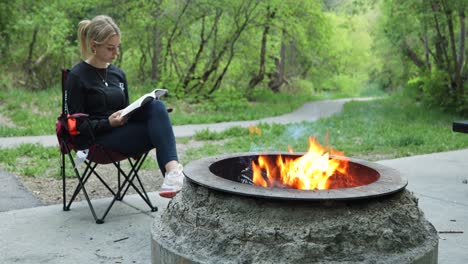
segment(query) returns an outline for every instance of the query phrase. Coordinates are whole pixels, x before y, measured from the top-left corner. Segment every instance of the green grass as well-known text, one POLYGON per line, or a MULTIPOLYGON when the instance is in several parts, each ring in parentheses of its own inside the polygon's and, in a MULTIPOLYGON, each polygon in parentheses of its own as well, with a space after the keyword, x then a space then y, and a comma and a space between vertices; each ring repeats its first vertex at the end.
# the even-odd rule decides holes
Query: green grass
MULTIPOLYGON (((8 171, 24 176, 40 178, 40 177, 47 178, 60 178, 61 161, 59 147, 47 147, 37 144, 22 144, 15 148, 0 149, 0 163, 2 168, 8 171)), ((143 164, 141 168, 145 170, 155 170, 159 168, 154 158, 147 157, 147 159, 143 164)), ((73 169, 69 161, 67 155, 65 165, 66 165, 67 177, 75 177, 73 173, 73 169)), ((75 158, 74 153, 73 156, 75 158)))
POLYGON ((321 144, 344 152, 347 156, 372 160, 388 159, 435 152, 454 150, 468 147, 468 135, 461 133, 454 133, 451 128, 453 120, 462 119, 462 117, 443 113, 436 110, 428 109, 424 106, 399 97, 393 97, 372 101, 360 102, 356 101, 346 104, 342 112, 332 117, 312 122, 307 122, 288 125, 276 125, 262 124, 258 127, 262 130, 261 135, 249 133, 249 129, 237 127, 220 133, 211 132, 206 130, 198 133, 195 137, 200 140, 218 140, 199 148, 187 151, 186 162, 208 155, 217 155, 223 153, 259 151, 287 151, 289 146, 296 152, 304 152, 308 150, 309 143, 308 138, 314 136, 321 144), (217 145, 219 140, 223 140, 221 149, 217 145))
POLYGON ((0 90, 0 113, 5 117, 9 118, 15 125, 14 127, 0 126, 0 137, 35 135, 49 135, 55 133, 55 122, 61 110, 61 96, 59 88, 52 88, 46 91, 29 91, 22 89, 8 89, 0 90))
POLYGON ((23 144, 16 148, 0 149, 0 163, 5 170, 17 173, 24 176, 43 177, 59 177, 60 173, 60 154, 58 147, 46 147, 36 144, 23 144))
MULTIPOLYGON (((219 133, 206 130, 198 132, 192 139, 205 142, 202 147, 188 149, 181 158, 184 164, 203 157, 228 153, 258 151, 287 151, 289 146, 296 152, 302 152, 307 151, 309 143, 307 138, 314 137, 322 144, 344 152, 347 156, 366 159, 371 161, 459 149, 468 148, 468 134, 451 132, 452 121, 467 118, 444 113, 439 111, 400 97, 394 96, 372 101, 358 101, 347 103, 342 112, 331 117, 312 122, 306 122, 287 125, 280 125, 260 124, 257 131, 251 131, 247 128, 235 127, 219 133)), ((0 165, 7 170, 27 176, 44 177, 59 177, 59 152, 57 147, 45 147, 37 145, 26 144, 14 149, 0 149, 0 165)), ((146 168, 158 168, 154 161, 149 165, 145 164, 146 168)), ((182 138, 177 141, 186 144, 190 139, 182 138)), ((265 104, 268 109, 276 107, 277 102, 271 105, 265 104)))

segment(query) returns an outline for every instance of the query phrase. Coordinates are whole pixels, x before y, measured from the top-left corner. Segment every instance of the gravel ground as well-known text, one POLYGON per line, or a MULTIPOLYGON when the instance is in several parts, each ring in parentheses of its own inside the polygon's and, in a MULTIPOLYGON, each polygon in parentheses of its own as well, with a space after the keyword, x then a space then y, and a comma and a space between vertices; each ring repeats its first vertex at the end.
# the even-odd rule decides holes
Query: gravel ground
MULTIPOLYGON (((30 177, 19 175, 15 175, 24 186, 45 205, 57 204, 62 203, 62 180, 57 178, 43 177, 30 177)), ((163 179, 162 175, 159 169, 153 170, 145 170, 141 169, 139 175, 147 192, 154 192, 158 190, 162 183, 163 179)), ((106 197, 110 197, 112 195, 97 178, 93 176, 89 180, 85 186, 89 195, 93 199, 106 197)), ((112 184, 110 188, 115 188, 117 184, 117 172, 113 165, 101 165, 100 170, 100 174, 108 184, 112 184)), ((204 143, 200 141, 191 140, 186 143, 178 143, 177 145, 179 157, 183 157, 184 153, 189 149, 199 147, 204 143)), ((77 179, 73 177, 68 177, 66 184, 67 197, 69 197, 78 183, 77 179)), ((84 196, 81 192, 77 199, 78 200, 83 200, 84 196)), ((148 158, 155 158, 154 152, 151 152, 148 156, 148 158)), ((136 193, 131 187, 127 194, 132 194, 136 193)))

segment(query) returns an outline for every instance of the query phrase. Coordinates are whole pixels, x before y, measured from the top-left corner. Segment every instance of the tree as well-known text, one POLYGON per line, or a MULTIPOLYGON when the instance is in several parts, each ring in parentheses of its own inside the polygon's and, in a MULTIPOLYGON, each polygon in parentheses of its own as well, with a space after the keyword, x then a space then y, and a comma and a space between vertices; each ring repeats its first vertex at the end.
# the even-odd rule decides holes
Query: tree
POLYGON ((231 1, 216 1, 216 2, 200 0, 196 1, 186 0, 181 2, 171 11, 172 26, 167 35, 164 56, 162 60, 164 65, 163 69, 166 80, 177 78, 176 89, 176 94, 192 94, 203 97, 211 94, 218 90, 230 67, 236 53, 236 45, 242 34, 251 23, 257 12, 258 1, 253 0, 231 1))
POLYGON ((458 0, 405 1, 399 0, 383 0, 384 22, 382 29, 388 39, 399 49, 399 53, 416 67, 421 80, 423 96, 431 102, 447 108, 456 108, 460 111, 468 111, 466 96, 466 72, 465 68, 466 48, 466 21, 465 17, 467 5, 466 1, 458 0))
POLYGON ((252 93, 252 89, 263 81, 265 74, 268 78, 267 86, 273 91, 278 92, 281 86, 289 82, 288 79, 298 77, 306 78, 307 72, 310 70, 317 55, 321 53, 328 42, 328 36, 325 31, 328 24, 327 18, 323 14, 320 4, 314 1, 270 1, 262 7, 263 14, 258 20, 259 28, 262 30, 255 33, 261 33, 259 49, 258 71, 251 78, 248 85, 250 95, 252 93))
MULTIPOLYGON (((147 86, 164 86, 171 89, 171 95, 179 97, 192 95, 188 98, 203 99, 216 97, 224 90, 235 91, 244 96, 251 96, 256 88, 268 88, 276 92, 292 81, 304 79, 319 84, 321 79, 332 77, 339 65, 343 65, 351 61, 337 55, 337 45, 332 45, 330 27, 335 18, 324 13, 321 1, 297 0, 273 0, 269 1, 253 0, 136 0, 83 0, 71 5, 66 1, 54 0, 17 0, 8 5, 0 4, 0 39, 0 50, 19 83, 31 89, 44 89, 60 82, 57 69, 71 67, 81 60, 76 32, 78 23, 83 19, 90 19, 99 14, 107 14, 115 19, 122 31, 122 44, 120 55, 114 63, 124 69, 131 84, 147 86)), ((333 1, 329 6, 332 11, 347 0, 333 1)))

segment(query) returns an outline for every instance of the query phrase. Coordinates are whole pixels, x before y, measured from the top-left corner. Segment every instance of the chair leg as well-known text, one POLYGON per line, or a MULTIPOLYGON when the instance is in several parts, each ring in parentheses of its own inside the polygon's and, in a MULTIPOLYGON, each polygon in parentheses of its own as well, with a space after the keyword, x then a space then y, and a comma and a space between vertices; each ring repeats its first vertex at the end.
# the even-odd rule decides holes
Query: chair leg
MULTIPOLYGON (((82 174, 83 175, 82 179, 83 183, 83 187, 84 186, 89 178, 90 178, 91 174, 94 174, 107 189, 113 196, 116 196, 116 193, 110 187, 95 170, 98 164, 96 163, 91 163, 87 161, 83 161, 86 166, 86 168, 82 174)), ((80 184, 78 184, 71 198, 67 207, 69 208, 74 200, 81 190, 81 188, 80 184)), ((76 175, 80 175, 75 168, 75 173, 76 175)), ((74 164, 74 161, 73 161, 71 156, 70 155, 71 163, 74 164)))
MULTIPOLYGON (((117 200, 122 201, 124 196, 125 196, 125 192, 122 196, 121 191, 123 187, 121 184, 121 173, 118 169, 118 185, 117 183, 118 189, 117 196, 117 200)), ((118 166, 120 166, 120 162, 117 162, 118 166)))
MULTIPOLYGON (((63 185, 63 210, 66 211, 70 210, 71 205, 76 198, 78 194, 82 191, 96 224, 103 224, 105 218, 115 203, 116 200, 122 200, 126 194, 130 186, 134 189, 150 208, 153 213, 159 209, 152 204, 150 199, 144 187, 138 174, 138 172, 142 165, 148 153, 144 154, 133 162, 128 158, 131 168, 128 173, 122 170, 120 161, 115 161, 111 159, 118 172, 118 185, 116 193, 112 189, 96 171, 97 163, 87 161, 89 160, 93 160, 92 154, 84 163, 86 166, 81 175, 76 165, 70 151, 67 151, 68 157, 73 167, 74 173, 78 181, 78 183, 67 205, 66 186, 65 154, 62 154, 61 170, 63 185), (100 218, 97 215, 91 200, 85 187, 86 183, 92 174, 96 176, 112 194, 113 198, 100 218), (135 177, 138 182, 139 188, 134 183, 135 177)), ((112 157, 104 149, 109 158, 112 157)))
POLYGON ((144 155, 140 157, 133 163, 130 158, 128 160, 132 168, 127 175, 120 167, 115 164, 117 168, 123 176, 125 178, 124 182, 121 186, 126 189, 121 197, 122 200, 131 185, 133 189, 134 189, 150 208, 152 212, 155 212, 159 209, 153 205, 138 175, 138 172, 142 165, 148 154, 149 153, 145 153, 144 155), (135 177, 139 183, 140 188, 136 187, 133 182, 135 177))
POLYGON ((100 219, 98 218, 93 206, 87 192, 83 182, 80 176, 78 174, 77 176, 81 190, 82 190, 89 207, 95 220, 97 224, 99 224, 103 223, 103 218, 100 219))
MULTIPOLYGON (((84 186, 89 178, 92 172, 96 166, 96 163, 93 168, 91 165, 92 164, 86 163, 87 167, 86 168, 82 174, 84 176, 78 176, 82 179, 83 185, 84 186), (89 173, 88 171, 89 169, 89 173)), ((73 194, 69 201, 68 206, 67 204, 68 209, 74 201, 76 197, 79 193, 81 190, 81 185, 79 184, 78 183, 73 194)), ((74 170, 76 176, 80 175, 80 174, 76 168, 74 170)))
POLYGON ((68 211, 69 209, 66 205, 66 178, 65 161, 65 154, 62 152, 60 156, 61 156, 61 167, 62 185, 63 205, 63 209, 64 211, 68 211))
MULTIPOLYGON (((145 159, 147 154, 145 154, 145 155, 137 159, 136 160, 134 164, 131 160, 132 159, 128 159, 128 161, 130 164, 132 168, 129 173, 129 177, 130 175, 132 176, 130 180, 132 183, 136 176, 141 186, 144 189, 142 184, 138 176, 137 172, 141 167, 142 164, 145 159)), ((126 184, 125 190, 123 194, 123 196, 125 196, 128 190, 131 185, 129 183, 127 186, 126 184)), ((124 188, 124 186, 121 187, 124 188)), ((147 192, 145 191, 144 191, 145 193, 147 192)))
POLYGON ((74 200, 79 192, 79 191, 83 191, 83 193, 96 223, 100 224, 103 223, 103 218, 98 218, 90 199, 88 194, 84 185, 86 180, 88 179, 91 172, 87 173, 86 173, 90 167, 90 164, 87 164, 87 166, 83 175, 83 179, 81 176, 72 157, 70 152, 69 151, 68 155, 74 170, 75 174, 76 177, 78 181, 78 185, 76 189, 75 190, 73 197, 71 198, 69 203, 65 211, 69 211, 71 204, 74 200))
MULTIPOLYGON (((82 177, 77 168, 72 156, 70 152, 68 152, 68 156, 71 163, 74 169, 75 175, 78 181, 78 184, 67 206, 66 203, 66 186, 64 161, 62 164, 63 196, 64 211, 69 211, 72 203, 80 191, 83 191, 85 198, 95 221, 98 225, 104 223, 104 219, 111 206, 107 210, 104 216, 99 219, 85 187, 85 183, 93 172, 97 164, 92 165, 86 161, 86 168, 84 172, 82 177)), ((115 197, 115 193, 114 194, 115 197)))

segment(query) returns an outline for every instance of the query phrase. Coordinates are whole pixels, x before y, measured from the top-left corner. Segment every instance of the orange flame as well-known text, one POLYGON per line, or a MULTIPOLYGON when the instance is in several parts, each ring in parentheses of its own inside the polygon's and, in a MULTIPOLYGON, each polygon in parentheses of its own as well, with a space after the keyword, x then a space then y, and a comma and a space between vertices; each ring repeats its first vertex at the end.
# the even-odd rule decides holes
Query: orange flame
MULTIPOLYGON (((304 155, 299 157, 284 157, 278 154, 275 159, 265 155, 259 155, 257 163, 252 160, 253 181, 255 185, 266 187, 287 187, 306 190, 319 190, 330 189, 331 182, 328 180, 337 173, 346 174, 348 166, 348 159, 344 157, 344 153, 331 149, 327 149, 319 144, 313 137, 309 137, 309 150, 304 155), (331 156, 342 156, 338 159, 331 156)), ((289 152, 293 153, 292 148, 289 148, 289 152)))

